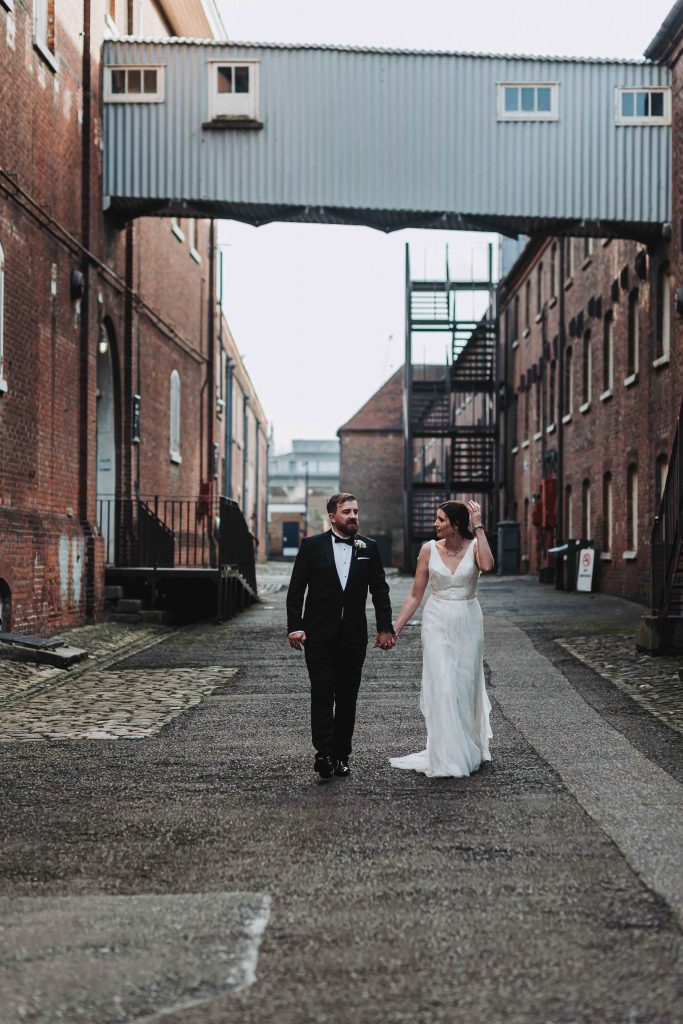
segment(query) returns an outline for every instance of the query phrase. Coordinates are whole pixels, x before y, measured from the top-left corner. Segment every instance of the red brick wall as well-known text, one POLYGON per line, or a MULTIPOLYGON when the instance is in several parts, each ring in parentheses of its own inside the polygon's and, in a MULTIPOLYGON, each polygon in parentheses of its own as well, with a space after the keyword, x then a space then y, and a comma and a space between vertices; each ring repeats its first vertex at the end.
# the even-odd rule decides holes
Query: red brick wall
POLYGON ((389 535, 391 539, 391 566, 401 566, 403 558, 403 474, 404 470, 403 437, 400 432, 341 431, 339 433, 341 444, 340 461, 340 490, 353 492, 358 500, 360 515, 360 531, 368 536, 389 535))
MULTIPOLYGON (((130 231, 132 311, 126 331, 126 230, 101 213, 102 133, 99 59, 105 26, 105 0, 97 0, 91 7, 92 117, 89 141, 91 238, 83 238, 81 180, 84 95, 82 52, 83 6, 73 0, 58 0, 55 33, 56 74, 33 47, 32 2, 16 0, 13 13, 0 5, 0 168, 12 176, 0 175, 0 239, 5 261, 5 393, 0 395, 0 574, 12 591, 12 628, 48 630, 101 612, 104 577, 103 544, 96 527, 97 348, 103 320, 110 323, 117 376, 117 494, 197 494, 201 483, 209 478, 209 425, 219 445, 223 437, 216 400, 208 388, 209 223, 197 222, 196 247, 202 258, 197 263, 189 251, 189 231, 182 242, 173 235, 169 219, 137 220, 130 231), (83 241, 99 262, 90 263, 91 281, 86 354, 81 353, 83 305, 69 296, 71 272, 83 268, 83 241), (182 464, 172 463, 169 449, 169 378, 174 367, 181 375, 182 464), (132 393, 142 394, 140 444, 131 441, 132 393)), ((262 412, 260 516, 251 517, 265 534, 266 419, 262 412)))
MULTIPOLYGON (((564 439, 564 485, 571 487, 572 537, 580 536, 582 512, 581 498, 584 479, 590 481, 591 497, 590 533, 598 546, 603 547, 602 484, 604 473, 612 473, 613 501, 613 539, 610 559, 601 561, 602 589, 647 602, 650 582, 649 538, 656 509, 656 457, 670 450, 683 387, 680 347, 680 320, 671 308, 671 357, 668 363, 656 363, 656 285, 659 268, 673 256, 665 242, 647 249, 644 281, 636 273, 636 256, 646 248, 637 242, 594 240, 592 255, 584 258, 582 239, 573 239, 576 255, 573 275, 557 285, 564 290, 566 323, 570 325, 583 315, 582 331, 574 338, 568 330, 567 344, 572 350, 573 405, 562 426, 564 439), (638 467, 638 540, 635 560, 626 555, 627 468, 633 462, 638 467), (634 286, 639 292, 638 378, 628 385, 628 296, 634 286), (611 311, 614 319, 614 366, 612 395, 603 394, 602 350, 605 315, 611 311), (592 361, 589 403, 582 402, 583 334, 590 330, 592 361), (618 286, 618 300, 612 299, 612 284, 624 271, 628 287, 618 286), (600 299, 601 315, 589 316, 589 302, 600 299)), ((560 413, 547 410, 541 425, 536 422, 536 388, 545 388, 548 402, 548 369, 555 338, 559 336, 559 302, 551 299, 549 266, 551 238, 535 248, 509 289, 504 304, 511 311, 516 294, 520 297, 519 338, 504 335, 508 392, 518 409, 517 445, 511 435, 512 412, 508 406, 504 456, 508 468, 503 517, 516 517, 521 524, 522 552, 529 570, 536 573, 543 562, 541 528, 531 524, 531 514, 543 473, 543 457, 558 447, 560 413), (543 315, 537 316, 538 265, 543 262, 543 315), (527 279, 532 281, 530 324, 525 324, 524 302, 527 279), (542 363, 545 380, 529 382, 529 370, 542 363), (525 405, 530 402, 529 430, 525 429, 525 405)), ((557 403, 562 403, 566 388, 556 379, 557 403)), ((548 548, 558 539, 553 531, 544 536, 548 548)))

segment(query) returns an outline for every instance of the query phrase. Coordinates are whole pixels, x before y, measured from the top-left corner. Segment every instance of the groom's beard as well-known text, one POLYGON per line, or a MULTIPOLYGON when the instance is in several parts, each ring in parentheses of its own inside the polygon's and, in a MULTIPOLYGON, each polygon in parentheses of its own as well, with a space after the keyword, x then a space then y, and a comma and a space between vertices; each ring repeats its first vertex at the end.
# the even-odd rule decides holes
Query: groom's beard
POLYGON ((336 527, 340 535, 347 537, 353 534, 357 533, 358 527, 358 523, 348 523, 343 526, 338 526, 336 527))

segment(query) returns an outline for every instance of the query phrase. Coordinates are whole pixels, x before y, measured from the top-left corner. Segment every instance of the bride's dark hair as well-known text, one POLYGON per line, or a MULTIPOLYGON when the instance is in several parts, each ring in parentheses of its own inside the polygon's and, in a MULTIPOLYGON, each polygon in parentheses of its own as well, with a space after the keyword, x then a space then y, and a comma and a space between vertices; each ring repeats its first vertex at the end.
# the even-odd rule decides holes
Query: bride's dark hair
POLYGON ((445 514, 453 527, 458 529, 461 535, 466 539, 470 539, 474 536, 469 527, 470 516, 467 507, 462 503, 454 501, 447 501, 438 506, 445 514))

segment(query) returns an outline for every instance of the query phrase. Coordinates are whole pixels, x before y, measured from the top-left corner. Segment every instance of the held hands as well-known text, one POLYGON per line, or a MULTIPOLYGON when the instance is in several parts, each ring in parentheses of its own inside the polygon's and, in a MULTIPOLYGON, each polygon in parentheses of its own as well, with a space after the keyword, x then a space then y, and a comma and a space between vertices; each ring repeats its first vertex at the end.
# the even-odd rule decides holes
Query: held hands
POLYGON ((390 632, 381 632, 377 634, 374 646, 384 650, 388 650, 395 647, 398 638, 397 634, 390 632))

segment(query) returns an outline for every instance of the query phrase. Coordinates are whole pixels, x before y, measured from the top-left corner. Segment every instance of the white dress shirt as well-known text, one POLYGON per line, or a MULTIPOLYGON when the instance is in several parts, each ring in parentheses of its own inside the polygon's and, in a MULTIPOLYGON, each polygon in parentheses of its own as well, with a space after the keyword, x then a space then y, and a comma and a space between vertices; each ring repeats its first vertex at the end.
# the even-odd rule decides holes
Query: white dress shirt
POLYGON ((342 537, 334 529, 330 529, 333 536, 331 540, 337 572, 342 589, 345 590, 347 583, 351 564, 352 554, 352 545, 344 543, 338 543, 334 540, 334 536, 342 537))

